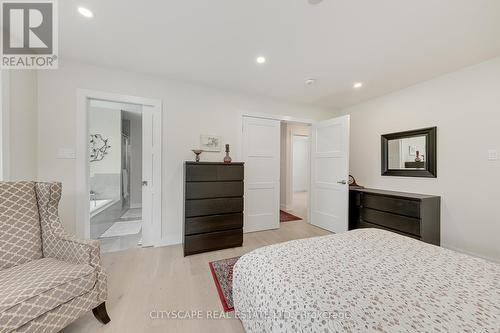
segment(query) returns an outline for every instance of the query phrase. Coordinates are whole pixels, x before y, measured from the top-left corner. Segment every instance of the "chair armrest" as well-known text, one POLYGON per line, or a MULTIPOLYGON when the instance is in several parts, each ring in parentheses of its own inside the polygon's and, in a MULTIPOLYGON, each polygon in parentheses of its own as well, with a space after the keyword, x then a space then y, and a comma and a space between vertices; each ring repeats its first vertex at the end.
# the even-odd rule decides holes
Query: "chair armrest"
POLYGON ((82 240, 64 233, 58 232, 49 232, 44 235, 44 246, 43 251, 45 257, 50 257, 76 264, 87 264, 93 267, 100 267, 100 246, 98 241, 94 240, 82 240))

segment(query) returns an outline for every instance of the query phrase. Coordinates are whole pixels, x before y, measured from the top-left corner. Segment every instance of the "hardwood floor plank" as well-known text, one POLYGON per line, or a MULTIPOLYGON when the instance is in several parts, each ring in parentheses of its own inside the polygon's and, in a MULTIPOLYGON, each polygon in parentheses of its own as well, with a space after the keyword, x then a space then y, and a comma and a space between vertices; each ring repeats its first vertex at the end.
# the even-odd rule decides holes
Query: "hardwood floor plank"
POLYGON ((63 333, 112 332, 122 333, 153 332, 177 332, 181 333, 198 332, 213 332, 222 333, 243 332, 243 327, 238 319, 182 319, 153 319, 150 314, 160 311, 197 311, 217 313, 223 313, 221 305, 208 264, 211 261, 242 255, 260 247, 290 240, 325 235, 329 232, 311 225, 303 221, 280 223, 280 229, 244 234, 244 242, 242 247, 227 249, 184 257, 181 245, 153 248, 143 248, 103 254, 103 264, 108 275, 108 295, 107 307, 112 321, 107 325, 101 325, 90 312, 73 323, 62 331, 63 333))

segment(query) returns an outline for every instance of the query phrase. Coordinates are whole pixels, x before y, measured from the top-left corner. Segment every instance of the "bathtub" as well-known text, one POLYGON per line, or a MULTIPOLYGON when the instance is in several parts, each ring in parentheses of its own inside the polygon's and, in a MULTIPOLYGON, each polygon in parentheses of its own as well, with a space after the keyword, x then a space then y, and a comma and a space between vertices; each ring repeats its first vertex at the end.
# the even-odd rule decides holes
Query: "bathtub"
POLYGON ((90 200, 90 217, 92 217, 96 215, 104 210, 114 204, 118 200, 107 199, 103 199, 101 200, 90 200))

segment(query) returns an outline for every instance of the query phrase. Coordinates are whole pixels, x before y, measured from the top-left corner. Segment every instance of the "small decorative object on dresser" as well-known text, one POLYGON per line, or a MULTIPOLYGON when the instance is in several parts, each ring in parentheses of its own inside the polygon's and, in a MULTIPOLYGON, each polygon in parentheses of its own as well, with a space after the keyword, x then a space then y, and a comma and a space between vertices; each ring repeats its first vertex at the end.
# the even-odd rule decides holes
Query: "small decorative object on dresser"
POLYGON ((200 162, 200 154, 204 151, 200 149, 194 149, 192 150, 195 155, 196 155, 196 159, 195 160, 196 162, 200 162))
POLYGON ((226 155, 223 160, 225 164, 231 163, 232 160, 230 156, 229 155, 230 150, 229 149, 229 144, 227 144, 225 145, 226 151, 225 149, 226 155))
POLYGON ((357 184, 355 178, 351 175, 349 175, 348 182, 349 188, 364 188, 364 187, 357 184))
POLYGON ((185 162, 185 196, 184 213, 185 217, 184 238, 184 255, 188 255, 221 249, 241 246, 243 242, 243 223, 244 163, 237 162, 229 164, 218 162, 185 162))
POLYGON ((372 189, 350 188, 349 195, 349 230, 363 228, 375 228, 387 230, 439 246, 440 244, 440 197, 431 195, 398 192, 372 189))

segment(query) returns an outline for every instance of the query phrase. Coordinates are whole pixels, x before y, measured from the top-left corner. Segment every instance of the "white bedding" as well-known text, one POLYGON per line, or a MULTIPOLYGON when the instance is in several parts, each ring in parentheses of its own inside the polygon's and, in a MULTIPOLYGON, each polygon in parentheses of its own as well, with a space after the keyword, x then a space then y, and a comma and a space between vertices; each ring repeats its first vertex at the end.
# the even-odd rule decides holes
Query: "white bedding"
POLYGON ((235 265, 233 275, 233 295, 235 311, 247 332, 434 332, 500 332, 500 265, 484 260, 465 255, 385 231, 374 229, 360 229, 345 233, 293 241, 260 248, 241 257, 235 265))

